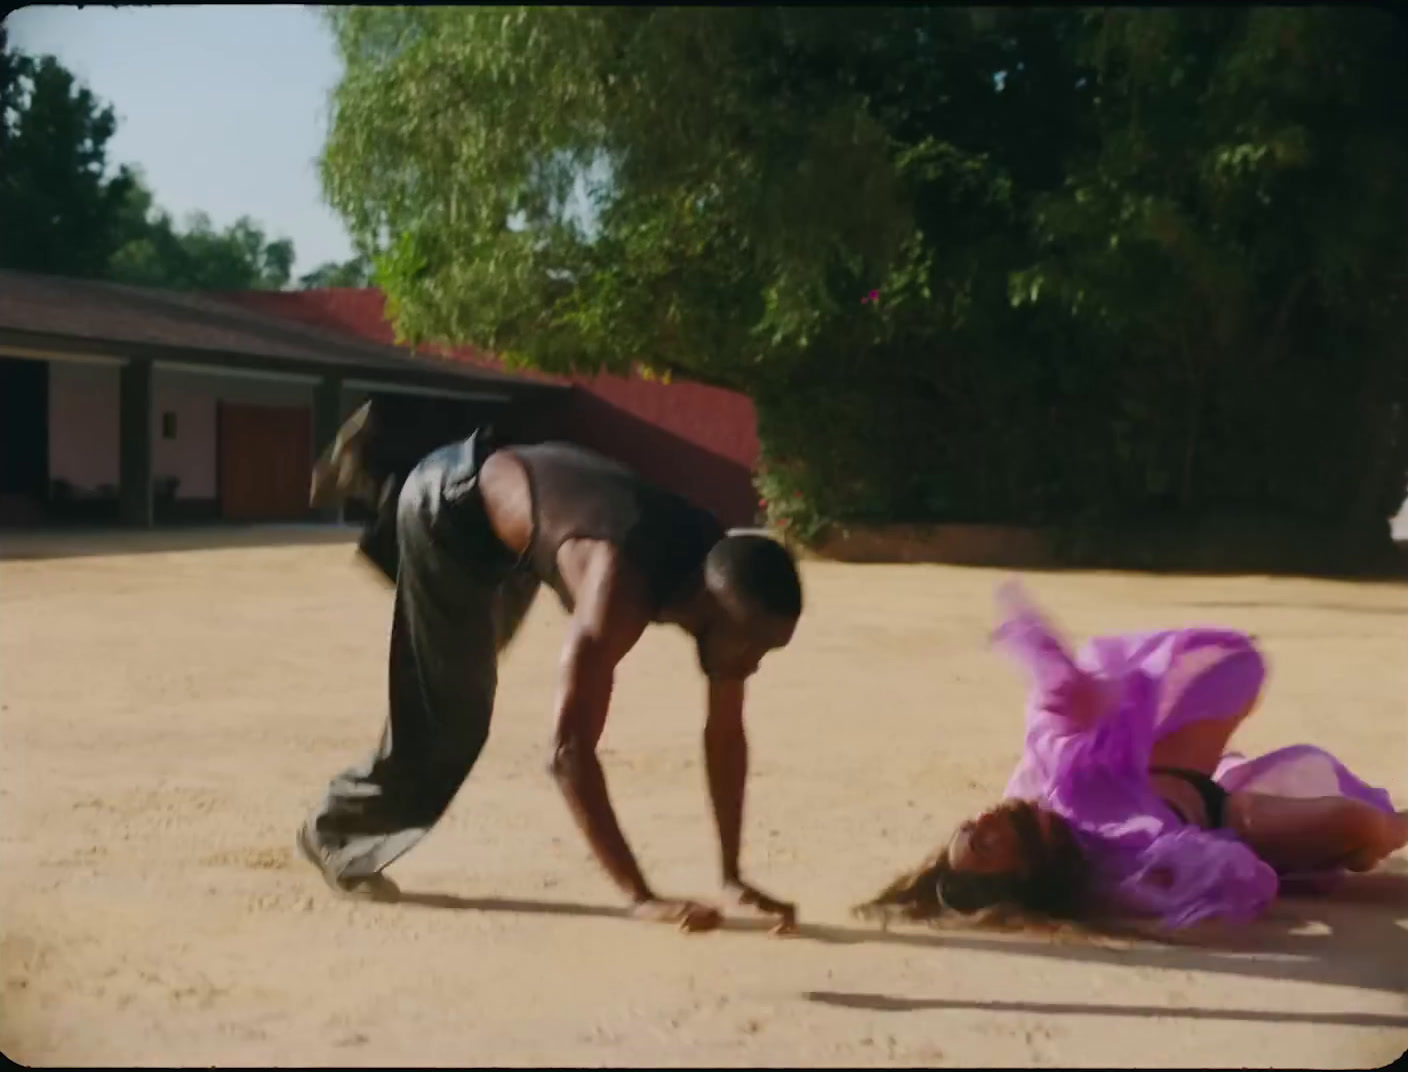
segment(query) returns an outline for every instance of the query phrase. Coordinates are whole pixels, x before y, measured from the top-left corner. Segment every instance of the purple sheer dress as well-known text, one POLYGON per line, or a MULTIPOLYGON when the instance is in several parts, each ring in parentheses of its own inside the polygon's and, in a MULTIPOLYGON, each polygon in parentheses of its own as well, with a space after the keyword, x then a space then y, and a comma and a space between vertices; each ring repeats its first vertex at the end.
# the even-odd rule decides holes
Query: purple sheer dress
MULTIPOLYGON (((998 594, 1004 620, 992 639, 1030 672, 1032 687, 1028 705, 1024 754, 1006 789, 1006 797, 1028 799, 1057 813, 1070 823, 1092 867, 1093 893, 1109 912, 1155 917, 1173 929, 1213 918, 1244 922, 1259 916, 1286 882, 1323 889, 1335 875, 1279 875, 1229 830, 1210 831, 1184 823, 1152 790, 1149 774, 1151 752, 1157 740, 1199 719, 1234 717, 1249 708, 1265 680, 1265 663, 1248 635, 1225 629, 1191 628, 1096 638, 1074 655, 1017 584, 1009 583, 998 594)), ((1229 751, 1213 775, 1222 788, 1297 797, 1343 795, 1392 811, 1389 793, 1363 783, 1330 754, 1311 745, 1296 745, 1250 759, 1229 751)))

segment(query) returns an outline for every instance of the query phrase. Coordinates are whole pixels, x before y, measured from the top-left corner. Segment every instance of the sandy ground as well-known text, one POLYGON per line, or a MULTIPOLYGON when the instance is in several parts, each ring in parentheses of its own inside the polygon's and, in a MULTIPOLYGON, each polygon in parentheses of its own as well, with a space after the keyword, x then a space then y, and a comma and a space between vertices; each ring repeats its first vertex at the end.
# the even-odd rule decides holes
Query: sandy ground
MULTIPOLYGON (((1183 947, 910 929, 882 933, 848 919, 847 907, 924 853, 955 820, 999 794, 1019 744, 1022 682, 984 643, 997 573, 982 570, 806 564, 809 610, 793 647, 771 659, 750 694, 753 765, 744 862, 759 885, 800 902, 805 931, 787 940, 742 925, 701 937, 624 919, 544 771, 550 693, 563 613, 541 599, 502 671, 495 735, 441 828, 391 870, 409 896, 398 906, 339 902, 291 849, 295 827, 329 777, 373 745, 382 720, 389 593, 351 562, 347 544, 288 539, 285 544, 151 552, 0 561, 0 1050, 26 1065, 848 1065, 1376 1067, 1408 1048, 1408 860, 1354 885, 1333 902, 1282 901, 1269 922, 1213 945, 1183 947)), ((1224 623, 1258 633, 1274 665, 1266 705, 1243 733, 1249 751, 1305 739, 1327 743, 1370 780, 1408 798, 1408 722, 1405 718, 1408 587, 1306 581, 1044 573, 1027 582, 1075 634, 1180 623, 1224 623)), ((684 638, 659 630, 624 665, 603 750, 615 801, 647 873, 666 892, 715 893, 715 852, 699 757, 702 695, 684 638)))

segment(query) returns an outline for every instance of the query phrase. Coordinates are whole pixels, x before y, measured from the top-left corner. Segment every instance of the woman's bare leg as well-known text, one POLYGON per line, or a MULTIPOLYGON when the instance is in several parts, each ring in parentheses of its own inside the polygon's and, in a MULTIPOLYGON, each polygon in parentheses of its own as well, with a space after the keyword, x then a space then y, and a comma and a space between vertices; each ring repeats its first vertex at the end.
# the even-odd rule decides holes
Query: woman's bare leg
POLYGON ((1408 812, 1386 812, 1360 801, 1344 797, 1288 798, 1240 790, 1229 795, 1224 823, 1271 866, 1284 873, 1342 868, 1358 871, 1369 871, 1387 856, 1408 846, 1408 812))
POLYGON ((1151 765, 1183 768, 1212 775, 1225 752, 1233 734, 1258 703, 1265 678, 1265 661, 1249 641, 1246 646, 1223 657, 1185 681, 1180 689, 1177 682, 1166 682, 1165 687, 1178 690, 1172 708, 1165 714, 1164 721, 1182 725, 1156 740, 1151 757, 1151 765))
POLYGON ((1150 766, 1176 767, 1212 775, 1226 751, 1229 741, 1241 723, 1255 707, 1254 701, 1232 717, 1204 719, 1190 723, 1155 742, 1151 755, 1150 766))

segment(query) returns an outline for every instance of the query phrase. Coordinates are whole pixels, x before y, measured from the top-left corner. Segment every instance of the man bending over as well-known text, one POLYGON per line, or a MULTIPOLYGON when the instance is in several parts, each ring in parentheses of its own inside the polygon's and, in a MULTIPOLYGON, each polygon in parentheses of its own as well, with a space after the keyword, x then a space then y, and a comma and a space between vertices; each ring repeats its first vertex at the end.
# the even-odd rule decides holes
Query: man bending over
POLYGON ((398 891, 381 871, 426 835, 448 806, 485 746, 495 697, 497 657, 516 633, 541 583, 553 588, 571 617, 559 667, 551 771, 597 858, 640 918, 676 923, 690 932, 718 927, 720 912, 697 901, 662 895, 646 881, 618 825, 596 750, 607 718, 616 666, 652 624, 672 624, 693 635, 708 688, 705 759, 719 837, 723 886, 731 904, 763 913, 785 930, 795 924, 795 910, 744 881, 738 861, 748 751, 743 720, 745 684, 766 654, 790 642, 803 606, 796 564, 784 546, 762 535, 726 533, 714 517, 673 494, 651 486, 624 467, 574 445, 550 443, 494 449, 480 433, 429 453, 402 479, 378 435, 370 402, 349 419, 314 470, 313 505, 354 498, 376 509, 359 547, 396 589, 389 655, 389 717, 374 755, 332 781, 323 802, 299 829, 299 848, 338 892, 375 899, 394 899, 398 891))

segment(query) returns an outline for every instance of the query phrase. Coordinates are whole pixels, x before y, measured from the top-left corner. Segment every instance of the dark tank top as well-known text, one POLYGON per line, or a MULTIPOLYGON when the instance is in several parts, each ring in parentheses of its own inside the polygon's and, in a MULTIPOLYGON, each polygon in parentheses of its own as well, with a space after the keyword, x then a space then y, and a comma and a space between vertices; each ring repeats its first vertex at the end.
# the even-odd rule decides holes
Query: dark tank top
POLYGON ((570 612, 574 602, 563 584, 557 565, 558 548, 569 539, 593 539, 612 544, 645 578, 656 612, 682 594, 682 589, 701 566, 710 550, 726 534, 717 519, 678 495, 650 485, 622 465, 574 444, 543 443, 511 448, 512 453, 521 460, 528 475, 533 513, 533 532, 525 558, 534 573, 554 590, 570 612))

